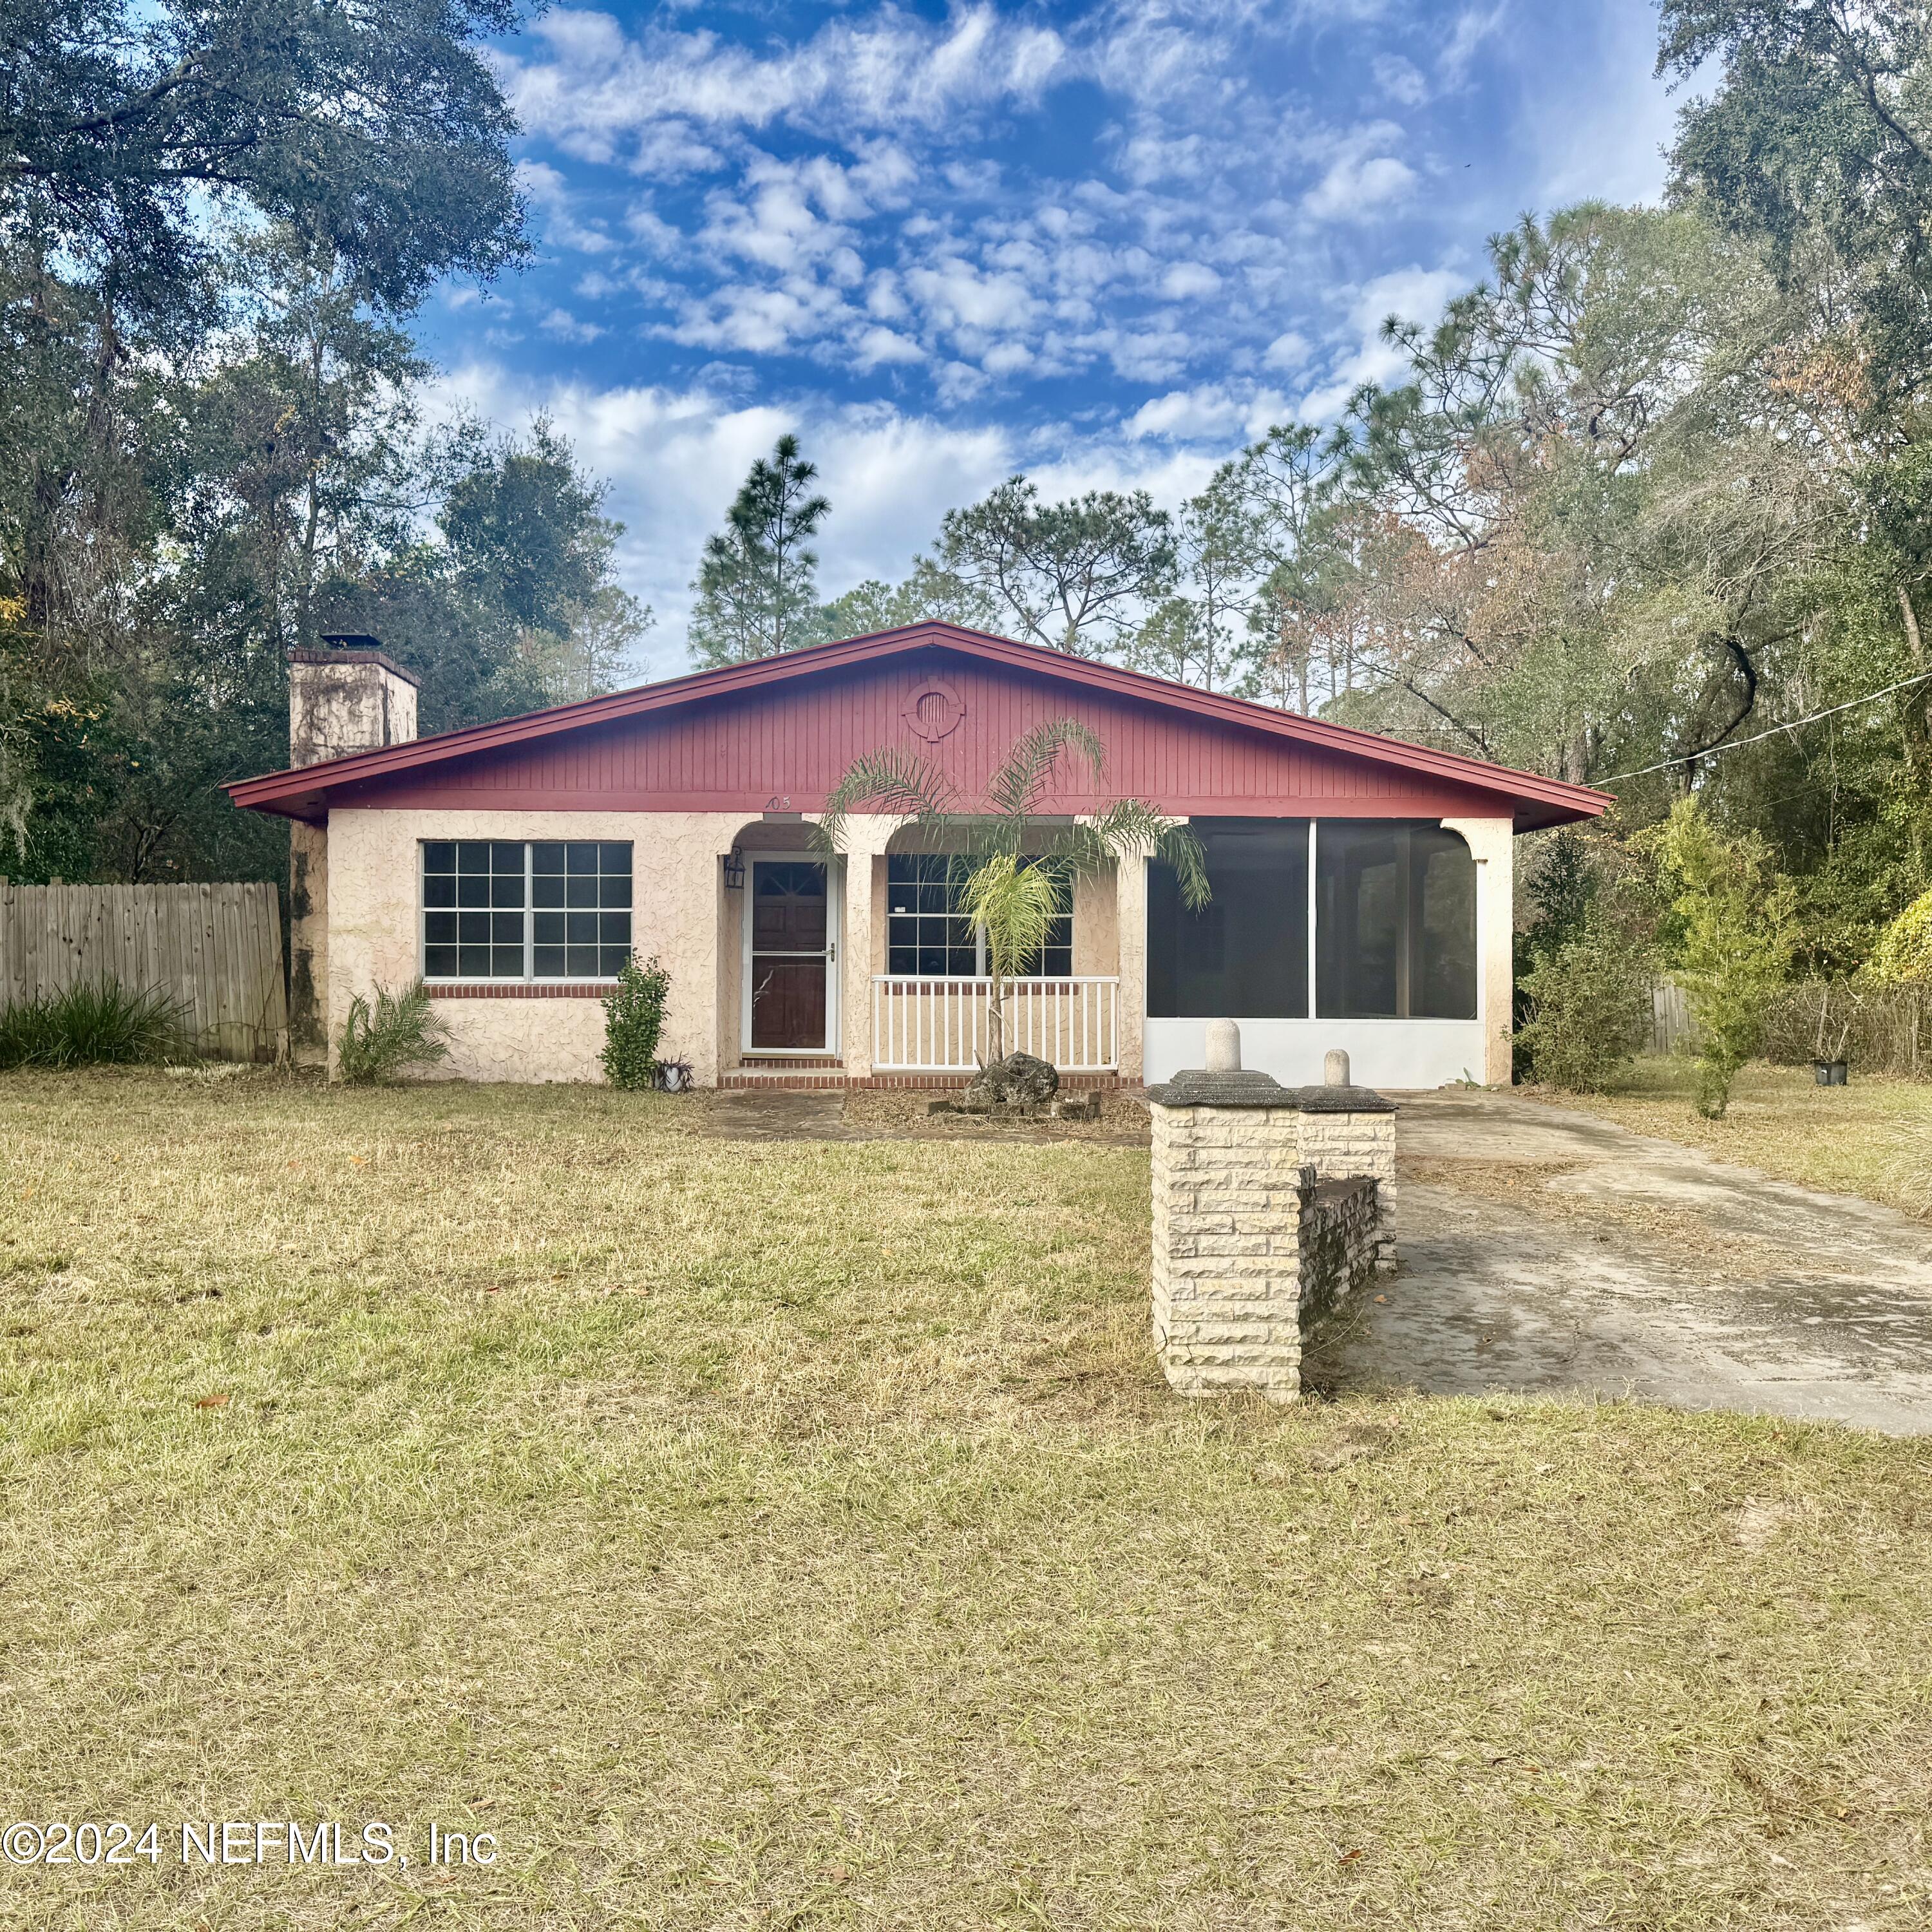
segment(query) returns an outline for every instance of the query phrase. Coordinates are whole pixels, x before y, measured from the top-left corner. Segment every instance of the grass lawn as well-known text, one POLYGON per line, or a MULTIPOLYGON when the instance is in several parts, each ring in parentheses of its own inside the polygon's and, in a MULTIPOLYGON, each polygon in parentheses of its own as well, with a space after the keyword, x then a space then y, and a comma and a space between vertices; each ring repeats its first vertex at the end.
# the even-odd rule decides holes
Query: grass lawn
POLYGON ((160 1868, 4 1869, 0 1924, 40 1928, 1922 1928, 1932 1910, 1932 1445, 1767 1420, 1552 1402, 1189 1405, 1166 1396, 1145 1341, 1146 1152, 1095 1142, 736 1142, 710 1137, 704 1099, 445 1087, 360 1094, 256 1074, 219 1082, 140 1076, 0 1079, 0 1819, 160 1820, 160 1868), (392 1822, 409 1870, 181 1866, 181 1819, 392 1822), (498 1834, 495 1867, 437 1874, 421 1863, 428 1825, 498 1834))
POLYGON ((1658 1057, 1640 1059, 1614 1092, 1580 1096, 1554 1090, 1520 1089, 1526 1096, 1598 1114, 1642 1133, 1677 1141, 1786 1180, 1880 1201, 1920 1216, 1932 1213, 1932 1083, 1858 1077, 1842 1088, 1819 1088, 1810 1072, 1753 1064, 1739 1074, 1725 1117, 1712 1121, 1700 1118, 1692 1105, 1694 1070, 1684 1060, 1658 1057))

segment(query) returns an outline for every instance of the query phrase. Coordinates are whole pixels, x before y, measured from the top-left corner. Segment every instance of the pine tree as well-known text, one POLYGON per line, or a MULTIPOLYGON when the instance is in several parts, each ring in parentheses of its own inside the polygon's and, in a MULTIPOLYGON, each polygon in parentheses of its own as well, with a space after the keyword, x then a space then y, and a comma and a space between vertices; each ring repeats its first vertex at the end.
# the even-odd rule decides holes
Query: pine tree
POLYGON ((825 496, 807 494, 818 474, 815 465, 800 458, 798 438, 788 434, 778 439, 772 460, 758 459, 730 507, 725 530, 707 541, 693 590, 698 594, 688 632, 691 654, 698 665, 709 668, 774 656, 818 640, 823 628, 814 581, 818 555, 808 544, 831 506, 825 496))

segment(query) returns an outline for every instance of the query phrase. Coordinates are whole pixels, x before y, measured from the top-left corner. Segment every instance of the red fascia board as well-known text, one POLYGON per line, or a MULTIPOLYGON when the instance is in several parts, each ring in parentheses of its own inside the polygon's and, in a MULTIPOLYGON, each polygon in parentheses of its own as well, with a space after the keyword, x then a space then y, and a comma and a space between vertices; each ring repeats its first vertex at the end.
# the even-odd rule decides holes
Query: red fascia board
POLYGON ((939 646, 1021 671, 1195 714, 1229 725, 1424 772, 1511 798, 1537 809, 1520 814, 1532 825, 1599 815, 1615 800, 1609 794, 1362 731, 949 624, 927 622, 704 672, 253 778, 231 782, 224 787, 237 806, 313 819, 326 814, 326 792, 334 787, 706 699, 719 698, 827 670, 850 668, 926 646, 939 646))

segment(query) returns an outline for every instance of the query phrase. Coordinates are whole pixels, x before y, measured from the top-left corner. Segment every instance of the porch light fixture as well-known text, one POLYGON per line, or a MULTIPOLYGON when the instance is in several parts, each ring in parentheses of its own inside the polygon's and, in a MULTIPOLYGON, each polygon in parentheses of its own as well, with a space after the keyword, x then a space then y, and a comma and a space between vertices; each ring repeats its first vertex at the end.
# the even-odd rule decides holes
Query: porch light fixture
POLYGON ((740 852, 735 846, 723 859, 723 878, 727 890, 742 890, 745 877, 745 864, 740 852))

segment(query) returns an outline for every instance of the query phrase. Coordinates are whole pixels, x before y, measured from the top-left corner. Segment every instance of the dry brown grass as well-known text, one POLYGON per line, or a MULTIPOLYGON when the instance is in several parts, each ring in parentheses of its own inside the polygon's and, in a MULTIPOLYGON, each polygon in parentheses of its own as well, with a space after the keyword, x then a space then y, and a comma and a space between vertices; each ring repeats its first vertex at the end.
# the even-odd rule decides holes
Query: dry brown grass
POLYGON ((1688 1062, 1654 1057, 1638 1060, 1625 1084, 1612 1094, 1583 1095, 1530 1088, 1517 1090, 1525 1096, 1606 1118, 1639 1132, 1689 1144, 1722 1160, 1750 1166, 1781 1179, 1875 1200, 1921 1216, 1932 1215, 1932 1083, 1856 1076, 1844 1088, 1820 1088, 1809 1071, 1753 1064, 1738 1076, 1726 1116, 1714 1121, 1700 1118, 1690 1102, 1695 1079, 1688 1062))
POLYGON ((1 1818, 378 1818, 501 1834, 494 1871, 8 1870, 0 1922, 38 1928, 1919 1928, 1931 1910, 1928 1448, 1768 1420, 1550 1402, 1190 1406, 1165 1396, 1144 1342, 1146 1154, 1135 1148, 994 1142, 724 1143, 678 1100, 572 1090, 334 1091, 259 1076, 208 1084, 109 1076, 0 1081, 1 1818))

